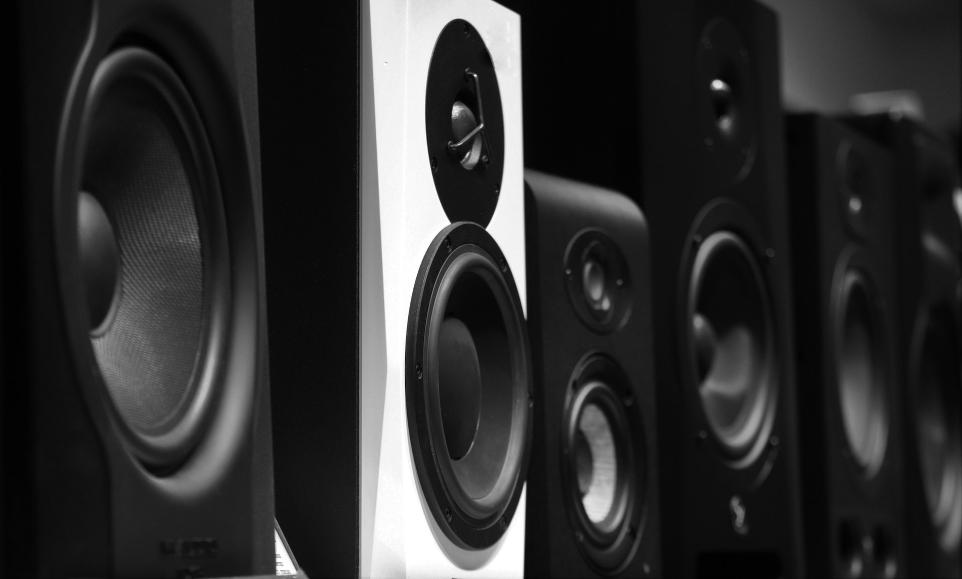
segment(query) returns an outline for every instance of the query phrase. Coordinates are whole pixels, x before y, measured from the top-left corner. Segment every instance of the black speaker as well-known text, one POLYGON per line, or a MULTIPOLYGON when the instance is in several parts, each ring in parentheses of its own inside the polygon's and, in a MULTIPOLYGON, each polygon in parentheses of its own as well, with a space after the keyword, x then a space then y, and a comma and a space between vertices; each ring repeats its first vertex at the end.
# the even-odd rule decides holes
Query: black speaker
POLYGON ((358 577, 359 560, 359 470, 360 370, 359 334, 360 171, 360 1, 328 3, 292 3, 260 2, 257 6, 257 53, 263 165, 265 237, 271 361, 276 517, 304 571, 335 577, 358 577))
POLYGON ((253 36, 253 5, 250 1, 101 0, 70 3, 47 1, 18 3, 17 38, 20 82, 11 87, 19 112, 19 190, 3 192, 3 226, 17 242, 3 268, 17 283, 5 283, 4 294, 18 304, 3 328, 19 338, 15 367, 3 375, 18 387, 6 389, 3 412, 8 464, 17 464, 16 474, 4 471, 6 545, 5 576, 175 577, 273 572, 273 507, 269 394, 267 377, 256 78, 253 36))
POLYGON ((853 125, 890 150, 894 160, 894 217, 891 234, 894 240, 895 272, 898 293, 896 331, 901 338, 898 357, 903 363, 901 378, 903 388, 898 404, 903 424, 904 479, 907 576, 952 577, 960 576, 960 542, 962 538, 962 447, 960 429, 962 377, 960 373, 962 318, 962 236, 956 205, 960 186, 951 148, 944 139, 920 123, 904 117, 879 115, 852 119, 853 125))
POLYGON ((646 222, 631 200, 615 192, 528 170, 526 174, 526 216, 529 320, 535 373, 534 449, 529 474, 525 574, 533 577, 660 576, 660 527, 651 314, 650 254, 646 222))
POLYGON ((658 408, 664 568, 666 576, 744 575, 797 576, 802 571, 795 407, 790 270, 781 117, 777 18, 770 9, 748 0, 616 3, 584 10, 551 2, 519 2, 524 24, 526 160, 530 168, 558 173, 628 192, 639 201, 651 228, 653 319, 658 408))
POLYGON ((787 117, 787 131, 796 318, 799 401, 798 416, 802 454, 803 504, 808 572, 824 576, 851 577, 894 577, 905 572, 901 510, 902 470, 900 398, 902 386, 894 270, 892 158, 882 147, 837 121, 807 114, 787 117))

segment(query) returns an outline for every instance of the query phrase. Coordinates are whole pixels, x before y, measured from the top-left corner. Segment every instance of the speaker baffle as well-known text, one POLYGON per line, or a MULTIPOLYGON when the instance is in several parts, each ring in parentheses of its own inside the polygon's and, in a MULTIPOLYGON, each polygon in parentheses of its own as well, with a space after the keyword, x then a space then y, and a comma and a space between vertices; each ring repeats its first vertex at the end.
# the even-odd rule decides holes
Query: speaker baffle
POLYGON ((643 515, 646 498, 647 469, 643 431, 627 377, 613 360, 599 354, 589 354, 576 366, 566 397, 562 454, 562 484, 576 541, 591 564, 603 573, 616 573, 629 563, 642 534, 643 515))
POLYGON ((459 223, 448 226, 433 241, 419 271, 409 318, 406 366, 406 393, 409 434, 419 482, 427 503, 439 527, 451 541, 462 548, 480 550, 493 546, 506 530, 517 506, 526 474, 531 435, 531 376, 529 346, 520 299, 508 263, 494 240, 476 223, 459 223))
POLYGON ((766 446, 774 421, 777 393, 777 375, 775 345, 775 328, 766 281, 755 255, 741 236, 731 230, 716 230, 702 240, 696 237, 697 248, 690 267, 683 336, 688 363, 708 425, 725 456, 737 467, 753 464, 766 446))
POLYGON ((932 304, 919 318, 912 358, 915 396, 914 423, 922 480, 931 523, 939 539, 940 548, 948 553, 958 549, 962 533, 962 438, 960 426, 962 372, 959 359, 961 348, 958 323, 960 313, 947 302, 932 304))
POLYGON ((500 92, 493 60, 480 34, 469 22, 458 19, 447 24, 437 39, 428 72, 425 105, 425 122, 428 157, 436 190, 446 215, 451 222, 470 221, 486 226, 492 217, 499 198, 504 165, 504 122, 500 92))
POLYGON ((577 234, 570 242, 565 253, 564 273, 569 301, 583 323, 597 333, 609 333, 623 326, 630 316, 632 308, 631 281, 628 274, 629 270, 623 253, 613 241, 600 230, 588 229, 577 234))
POLYGON ((208 419, 221 340, 217 339, 230 299, 225 267, 216 265, 226 258, 226 230, 221 213, 217 173, 202 121, 187 90, 171 67, 144 48, 125 47, 108 54, 96 69, 83 106, 77 164, 80 174, 65 214, 77 251, 71 262, 79 265, 79 292, 87 306, 82 315, 99 376, 93 377, 106 391, 119 426, 135 455, 156 475, 175 469, 196 446, 208 419))
POLYGON ((887 337, 882 307, 868 275, 859 267, 852 264, 850 257, 842 257, 834 284, 835 294, 832 312, 834 321, 834 353, 837 371, 838 398, 843 431, 851 454, 863 475, 870 478, 880 469, 885 459, 890 422, 888 398, 890 378, 886 361, 888 356, 887 337))
POLYGON ((721 180, 727 183, 737 182, 745 178, 750 171, 755 159, 757 147, 757 107, 755 101, 755 88, 748 51, 736 29, 728 20, 717 18, 705 25, 700 38, 698 50, 698 84, 696 98, 699 108, 698 115, 703 142, 714 159, 713 165, 718 172, 721 180))
POLYGON ((850 141, 844 140, 838 147, 836 157, 836 170, 838 175, 840 208, 847 227, 855 234, 863 238, 868 234, 875 200, 874 184, 866 160, 860 152, 850 141))

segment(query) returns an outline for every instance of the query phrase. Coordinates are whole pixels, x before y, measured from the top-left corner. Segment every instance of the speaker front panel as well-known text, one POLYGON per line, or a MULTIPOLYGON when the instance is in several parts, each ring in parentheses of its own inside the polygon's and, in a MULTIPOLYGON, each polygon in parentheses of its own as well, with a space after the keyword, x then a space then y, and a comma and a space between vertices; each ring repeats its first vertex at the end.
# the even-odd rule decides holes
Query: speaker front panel
POLYGON ((905 572, 901 511, 902 463, 899 405, 900 369, 891 231, 893 217, 891 159, 880 147, 838 123, 811 114, 788 117, 793 249, 795 264, 797 346, 800 380, 810 392, 800 400, 799 421, 803 444, 803 499, 809 568, 812 572, 841 576, 895 576, 905 572))
POLYGON ((526 215, 527 219, 529 300, 536 393, 534 448, 529 487, 525 569, 528 576, 660 576, 660 519, 650 323, 650 281, 646 223, 637 208, 621 194, 527 170, 526 215))
POLYGON ((504 576, 523 572, 524 492, 530 437, 531 372, 525 320, 524 241, 520 115, 519 24, 517 16, 492 3, 374 2, 362 6, 363 95, 371 95, 362 107, 361 286, 377 289, 362 297, 361 425, 370 436, 361 440, 361 574, 436 576, 465 575, 504 576))
POLYGON ((32 129, 25 135, 24 194, 17 206, 23 221, 24 287, 44 289, 25 294, 27 349, 25 376, 34 387, 21 419, 34 477, 29 483, 36 526, 22 564, 43 575, 173 575, 179 573, 248 573, 269 571, 272 559, 270 420, 267 398, 260 228, 260 191, 253 53, 245 47, 252 23, 252 6, 240 2, 194 7, 172 2, 103 3, 76 8, 78 13, 51 21, 47 6, 22 7, 21 30, 43 30, 59 42, 42 45, 29 33, 22 38, 22 57, 37 64, 23 81, 23 111, 32 129))

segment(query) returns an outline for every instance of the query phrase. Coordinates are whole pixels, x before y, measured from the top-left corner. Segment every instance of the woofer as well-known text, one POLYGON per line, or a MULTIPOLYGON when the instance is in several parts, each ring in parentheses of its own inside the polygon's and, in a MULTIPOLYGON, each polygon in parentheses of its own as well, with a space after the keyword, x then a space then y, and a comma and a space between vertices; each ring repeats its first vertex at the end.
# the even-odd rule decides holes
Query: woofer
POLYGON ((959 315, 947 302, 932 306, 919 317, 912 357, 915 395, 914 422, 918 456, 924 492, 932 525, 936 529, 940 547, 949 553, 957 548, 962 534, 962 444, 960 440, 960 390, 962 386, 962 373, 960 369, 959 315))
POLYGON ((230 300, 227 260, 227 240, 216 167, 203 124, 187 90, 173 70, 155 54, 141 48, 129 47, 112 51, 96 68, 83 111, 78 165, 79 181, 69 214, 74 216, 78 257, 91 346, 103 386, 135 454, 150 468, 160 472, 174 467, 189 454, 203 432, 213 394, 230 300))
POLYGON ((687 326, 684 330, 688 360, 694 374, 703 411, 711 431, 726 456, 740 466, 752 463, 763 449, 772 428, 777 393, 774 326, 765 279, 754 254, 741 236, 732 231, 719 230, 700 241, 691 266, 687 297, 687 326))
POLYGON ((882 323, 882 315, 876 292, 868 276, 859 268, 852 265, 850 252, 840 260, 834 283, 834 296, 832 314, 834 322, 834 349, 837 372, 837 388, 843 429, 851 454, 859 468, 870 478, 881 466, 885 458, 890 420, 888 399, 889 379, 886 363, 887 349, 885 328, 882 323))
POLYGON ((520 299, 507 261, 490 235, 474 223, 458 223, 445 228, 432 243, 422 263, 413 295, 408 330, 406 386, 409 433, 419 481, 426 500, 440 528, 456 544, 465 548, 482 549, 492 546, 506 530, 516 508, 525 478, 531 426, 531 374, 529 348, 520 299))
POLYGON ((628 562, 641 535, 646 492, 645 443, 628 381, 621 369, 615 362, 600 354, 589 354, 577 365, 567 393, 562 448, 563 485, 577 543, 596 567, 604 573, 614 573, 628 562))

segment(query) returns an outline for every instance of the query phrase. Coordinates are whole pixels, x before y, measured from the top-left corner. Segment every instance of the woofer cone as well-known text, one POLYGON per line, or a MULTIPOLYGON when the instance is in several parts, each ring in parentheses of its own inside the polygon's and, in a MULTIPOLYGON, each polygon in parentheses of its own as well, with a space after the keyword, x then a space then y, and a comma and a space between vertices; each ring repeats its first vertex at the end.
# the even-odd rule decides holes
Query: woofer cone
POLYGON ((79 147, 79 179, 72 208, 83 298, 90 343, 101 382, 129 445, 147 467, 159 474, 176 467, 194 448, 208 422, 230 302, 227 239, 216 168, 203 124, 191 97, 175 72, 155 54, 141 48, 125 47, 108 54, 95 70, 82 113, 79 147))
POLYGON ((919 318, 913 351, 913 368, 915 396, 914 417, 920 471, 931 523, 937 532, 941 548, 948 552, 957 549, 962 535, 962 443, 960 439, 960 422, 962 378, 958 321, 959 313, 948 304, 935 304, 919 318))
POLYGON ((881 466, 885 458, 890 421, 888 399, 889 377, 885 360, 887 355, 886 336, 879 299, 868 277, 860 268, 852 266, 849 259, 842 257, 835 282, 835 295, 832 315, 834 320, 834 348, 837 371, 837 386, 843 431, 855 463, 867 477, 873 476, 881 466))
POLYGON ((765 280, 754 254, 740 236, 731 231, 721 230, 711 234, 700 243, 694 257, 688 289, 686 338, 689 363, 693 369, 701 405, 712 433, 727 457, 740 467, 752 464, 764 448, 773 426, 777 397, 774 324, 765 280))
POLYGON ((577 543, 593 565, 602 573, 615 573, 629 563, 641 537, 646 496, 646 460, 643 430, 628 380, 619 366, 606 356, 591 353, 576 366, 567 394, 562 443, 562 481, 577 543))
POLYGON ((494 545, 506 531, 518 502, 525 478, 531 434, 531 377, 529 348, 520 299, 507 262, 494 240, 479 226, 472 223, 458 223, 445 228, 432 243, 422 264, 412 300, 407 347, 407 405, 409 432, 419 481, 434 518, 449 539, 462 548, 483 549, 494 545))

